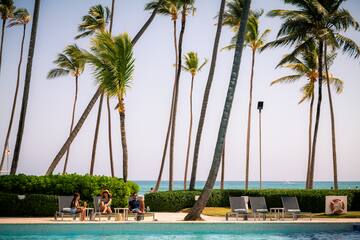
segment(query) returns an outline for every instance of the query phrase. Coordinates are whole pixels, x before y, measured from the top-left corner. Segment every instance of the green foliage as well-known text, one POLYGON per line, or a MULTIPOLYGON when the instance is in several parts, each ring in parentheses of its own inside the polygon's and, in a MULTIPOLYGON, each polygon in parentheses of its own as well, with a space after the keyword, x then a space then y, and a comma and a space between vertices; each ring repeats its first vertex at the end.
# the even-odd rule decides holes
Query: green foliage
POLYGON ((25 195, 25 199, 19 199, 17 194, 7 193, 0 193, 0 205, 1 207, 0 216, 13 216, 11 217, 20 216, 53 216, 58 209, 57 200, 56 196, 48 195, 37 194, 33 194, 25 195))
MULTIPOLYGON (((35 176, 19 175, 12 175, 0 176, 0 188, 2 192, 17 194, 31 194, 56 195, 72 195, 76 192, 80 193, 81 197, 81 200, 87 201, 91 206, 92 202, 92 197, 99 195, 102 189, 109 189, 113 198, 112 207, 122 207, 127 206, 128 198, 132 192, 139 192, 139 186, 132 182, 124 183, 122 179, 103 176, 95 176, 85 175, 85 176, 74 174, 70 174, 68 175, 35 176)), ((39 201, 35 197, 34 201, 39 201)))
MULTIPOLYGON (((348 211, 360 211, 360 190, 300 190, 272 189, 265 190, 251 190, 247 191, 243 190, 213 190, 210 198, 207 204, 207 207, 229 207, 229 196, 265 196, 268 208, 275 207, 282 207, 281 196, 296 196, 298 200, 300 208, 303 212, 314 212, 312 213, 324 212, 325 208, 325 196, 332 195, 343 195, 348 197, 348 211)), ((186 208, 189 208, 193 206, 195 202, 195 196, 200 195, 201 191, 175 191, 171 192, 165 192, 149 193, 145 195, 146 206, 147 204, 152 211, 166 212, 164 211, 172 212, 176 212, 186 208)))

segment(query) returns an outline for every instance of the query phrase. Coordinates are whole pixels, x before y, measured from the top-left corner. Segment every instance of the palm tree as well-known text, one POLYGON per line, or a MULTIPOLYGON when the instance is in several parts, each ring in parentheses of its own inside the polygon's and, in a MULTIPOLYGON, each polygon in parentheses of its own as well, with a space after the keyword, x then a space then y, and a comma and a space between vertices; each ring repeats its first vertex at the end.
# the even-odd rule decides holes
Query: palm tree
MULTIPOLYGON (((299 104, 305 101, 310 101, 309 111, 308 144, 307 175, 306 182, 306 186, 308 186, 309 180, 311 156, 312 138, 312 126, 313 106, 315 94, 314 92, 315 88, 315 84, 317 80, 318 76, 318 61, 317 50, 314 46, 310 49, 307 49, 301 53, 301 58, 297 58, 289 59, 289 62, 280 66, 292 70, 295 74, 282 77, 273 81, 272 81, 271 85, 283 83, 293 83, 300 80, 306 79, 307 81, 305 85, 301 89, 302 95, 299 104)), ((343 81, 335 77, 331 77, 331 83, 335 88, 337 93, 341 93, 343 89, 343 81)), ((336 58, 336 54, 332 54, 327 57, 331 62, 336 58)))
POLYGON ((23 94, 21 109, 18 128, 17 135, 14 152, 11 169, 10 174, 15 174, 16 172, 20 154, 21 146, 24 130, 26 119, 27 104, 28 104, 30 86, 31 78, 32 65, 34 53, 36 42, 36 37, 38 21, 39 16, 40 4, 40 0, 35 0, 35 3, 33 15, 33 20, 30 39, 26 70, 25 77, 24 91, 23 94))
MULTIPOLYGON (((239 73, 241 59, 245 41, 246 29, 246 24, 241 24, 238 33, 238 38, 235 50, 234 59, 231 74, 229 85, 228 89, 224 108, 222 116, 219 130, 213 159, 210 171, 206 182, 202 192, 199 198, 192 208, 187 216, 185 216, 185 220, 194 220, 199 219, 202 211, 206 205, 209 198, 212 190, 214 186, 218 172, 221 160, 221 156, 223 151, 223 146, 225 138, 230 115, 231 110, 236 87, 239 73)), ((249 15, 250 9, 251 0, 245 0, 244 5, 243 12, 241 20, 242 23, 247 23, 249 15)))
POLYGON ((14 5, 13 0, 0 0, 0 13, 2 21, 2 30, 1 34, 0 51, 0 72, 1 74, 2 55, 5 30, 6 21, 13 16, 13 11, 15 10, 15 6, 14 5))
MULTIPOLYGON (((252 100, 253 92, 253 84, 254 72, 255 60, 256 52, 260 51, 262 47, 263 47, 265 43, 265 39, 270 32, 270 29, 266 29, 264 32, 260 33, 259 30, 259 23, 258 16, 254 15, 250 15, 247 26, 246 41, 246 45, 251 48, 252 54, 251 74, 250 77, 249 99, 248 108, 247 136, 246 143, 246 158, 245 189, 248 190, 249 174, 250 152, 250 143, 251 121, 252 100)), ((234 42, 237 40, 233 38, 232 40, 232 44, 226 47, 228 49, 233 49, 235 46, 234 42)), ((233 20, 231 21, 236 23, 238 22, 233 20)), ((235 19, 236 15, 232 18, 235 19)), ((229 26, 232 23, 228 23, 229 26)), ((230 16, 227 17, 230 18, 230 16)))
POLYGON ((4 145, 0 166, 0 172, 2 168, 5 158, 6 153, 9 148, 9 140, 11 132, 16 106, 17 100, 20 81, 21 69, 22 62, 23 56, 24 42, 26 34, 26 27, 29 22, 31 18, 26 8, 18 8, 14 13, 14 18, 11 18, 8 27, 21 26, 22 24, 23 28, 23 31, 20 50, 20 55, 17 72, 17 78, 15 91, 14 95, 12 108, 11 112, 10 119, 4 145))
POLYGON ((190 96, 189 94, 190 100, 190 113, 189 126, 188 143, 187 147, 185 164, 184 183, 184 191, 186 191, 187 176, 188 168, 189 156, 191 144, 192 127, 193 119, 193 108, 192 104, 193 96, 193 87, 195 75, 204 67, 207 62, 207 59, 200 65, 197 53, 195 52, 188 52, 184 57, 185 63, 186 64, 182 66, 183 69, 191 74, 191 79, 190 96))
MULTIPOLYGON (((199 153, 203 127, 205 121, 205 117, 207 108, 208 100, 212 83, 215 66, 217 54, 213 52, 213 59, 211 64, 210 69, 209 75, 203 99, 201 113, 199 121, 195 144, 194 152, 192 169, 189 189, 194 191, 195 187, 199 153)), ((244 0, 234 0, 226 2, 227 10, 223 14, 223 18, 220 23, 224 25, 232 26, 231 27, 235 32, 239 29, 241 17, 242 10, 244 6, 244 0)), ((261 12, 255 12, 250 10, 250 14, 257 16, 263 13, 261 12)), ((236 42, 236 35, 232 40, 236 42)), ((219 34, 221 34, 221 29, 218 28, 219 34)), ((216 49, 218 49, 218 46, 216 46, 216 49)), ((213 51, 215 50, 215 46, 214 47, 213 51)))
MULTIPOLYGON (((80 57, 81 51, 77 45, 73 44, 66 47, 63 53, 58 54, 57 58, 55 59, 54 63, 58 67, 49 71, 47 78, 50 79, 56 78, 58 77, 70 75, 74 77, 75 81, 75 91, 72 112, 70 130, 70 135, 73 129, 78 93, 78 81, 80 76, 84 70, 85 65, 85 61, 80 57)), ((67 173, 66 172, 69 155, 70 151, 70 146, 67 151, 64 165, 63 170, 63 174, 67 173)))
MULTIPOLYGON (((177 98, 176 83, 178 68, 179 57, 177 39, 177 24, 178 16, 180 12, 186 1, 184 0, 164 0, 159 6, 158 13, 165 16, 170 16, 173 23, 173 35, 175 55, 175 77, 169 117, 166 136, 164 146, 162 158, 158 178, 154 190, 158 191, 161 181, 167 150, 169 140, 171 135, 170 157, 169 174, 169 190, 173 189, 172 188, 172 184, 173 170, 173 161, 174 141, 172 124, 173 122, 174 108, 175 98, 177 98)), ((152 10, 158 6, 158 0, 154 0, 145 6, 145 10, 152 10)), ((195 11, 194 4, 194 0, 192 0, 186 4, 187 11, 195 11)))
MULTIPOLYGON (((85 37, 90 36, 98 32, 106 32, 106 27, 108 23, 111 16, 110 11, 108 7, 104 7, 99 4, 94 6, 89 9, 88 14, 82 17, 82 21, 79 26, 78 31, 82 33, 78 35, 74 38, 77 39, 85 37)), ((100 124, 102 108, 104 95, 102 93, 100 96, 99 105, 96 124, 95 129, 92 152, 90 168, 90 175, 93 175, 97 145, 98 136, 100 124)), ((109 147, 111 154, 112 150, 112 147, 109 147)), ((110 110, 110 107, 108 107, 108 115, 110 110)), ((110 139, 109 144, 112 143, 110 139)), ((112 159, 112 155, 110 158, 112 159)), ((112 120, 107 120, 110 121, 112 120)), ((110 124, 111 126, 111 121, 110 124)))
POLYGON ((126 183, 127 179, 127 175, 128 157, 126 136, 125 123, 125 109, 124 98, 127 90, 133 77, 134 67, 134 60, 131 41, 129 37, 126 33, 115 37, 111 37, 111 34, 106 32, 102 32, 97 34, 96 38, 92 39, 91 53, 85 51, 84 56, 87 62, 93 67, 96 78, 102 90, 111 97, 116 97, 119 102, 118 109, 120 117, 120 124, 123 155, 123 178, 126 183))
MULTIPOLYGON (((332 43, 342 48, 343 51, 356 57, 360 56, 360 49, 354 41, 340 34, 340 31, 345 31, 351 27, 359 30, 359 25, 354 19, 348 11, 344 9, 339 9, 343 0, 328 1, 322 0, 307 1, 297 0, 286 0, 285 2, 298 8, 294 10, 274 10, 269 13, 269 16, 276 17, 281 17, 284 21, 278 33, 277 39, 267 44, 266 47, 289 46, 297 45, 291 54, 288 55, 288 59, 293 57, 312 44, 316 44, 318 51, 318 72, 323 72, 324 44, 331 39, 332 43)), ((313 189, 313 184, 315 159, 317 139, 321 109, 322 95, 323 74, 318 74, 318 99, 316 111, 315 124, 312 145, 310 175, 308 188, 313 189)), ((336 172, 336 159, 333 150, 334 173, 336 172)), ((334 175, 334 182, 337 182, 337 174, 334 175)), ((282 63, 286 62, 287 58, 283 58, 282 63)), ((333 138, 335 137, 333 133, 333 138)))
MULTIPOLYGON (((101 88, 99 87, 95 93, 86 107, 79 120, 76 124, 72 132, 58 152, 53 160, 50 165, 46 172, 46 175, 51 175, 55 169, 57 165, 71 144, 72 142, 76 137, 81 128, 97 100, 101 94, 101 88)), ((132 40, 132 45, 134 46, 138 41, 151 24, 155 17, 157 12, 157 7, 151 14, 147 21, 144 24, 132 40)), ((159 0, 159 4, 161 4, 163 0, 159 0)))

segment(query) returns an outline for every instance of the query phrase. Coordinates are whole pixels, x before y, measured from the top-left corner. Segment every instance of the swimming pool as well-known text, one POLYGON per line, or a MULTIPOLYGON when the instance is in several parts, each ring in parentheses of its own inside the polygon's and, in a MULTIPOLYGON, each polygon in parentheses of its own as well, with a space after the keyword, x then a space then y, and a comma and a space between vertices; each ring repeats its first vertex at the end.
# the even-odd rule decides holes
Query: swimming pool
POLYGON ((31 239, 47 239, 51 240, 60 239, 75 239, 84 240, 103 239, 107 240, 124 239, 170 239, 174 240, 179 239, 206 239, 215 240, 222 239, 226 240, 230 239, 251 240, 287 240, 291 239, 312 240, 328 240, 332 239, 343 240, 360 240, 360 231, 354 231, 353 224, 345 223, 328 224, 320 223, 311 223, 307 224, 299 223, 282 224, 270 223, 215 223, 211 224, 207 223, 176 223, 172 224, 158 223, 132 223, 110 224, 93 224, 6 224, 0 225, 0 240, 20 239, 24 240, 31 239))

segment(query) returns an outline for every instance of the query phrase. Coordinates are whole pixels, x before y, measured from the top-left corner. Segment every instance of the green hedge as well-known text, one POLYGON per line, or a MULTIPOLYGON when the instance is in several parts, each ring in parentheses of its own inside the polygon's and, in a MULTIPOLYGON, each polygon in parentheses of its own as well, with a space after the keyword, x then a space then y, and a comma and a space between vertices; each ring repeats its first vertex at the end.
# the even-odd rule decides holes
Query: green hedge
POLYGON ((25 195, 25 199, 19 199, 17 194, 4 193, 0 193, 0 204, 1 208, 0 212, 0 216, 10 216, 14 217, 25 216, 54 216, 54 212, 58 210, 58 206, 57 197, 52 195, 48 195, 34 194, 25 195))
MULTIPOLYGON (((50 195, 49 198, 53 198, 57 195, 72 195, 76 192, 81 193, 81 200, 87 201, 92 206, 92 196, 100 195, 101 189, 106 188, 112 193, 113 200, 112 207, 123 207, 128 205, 128 198, 132 192, 138 192, 140 188, 137 184, 130 182, 124 183, 122 179, 103 176, 94 176, 86 175, 84 176, 75 174, 63 175, 39 176, 30 176, 21 174, 19 175, 12 175, 0 176, 0 191, 4 193, 21 194, 30 195, 30 200, 33 195, 36 201, 36 196, 40 196, 33 194, 50 195)), ((37 209, 37 207, 33 207, 38 203, 32 203, 33 208, 37 209)))
MULTIPOLYGON (((298 200, 300 207, 303 212, 314 212, 312 213, 324 212, 325 208, 325 196, 332 195, 346 195, 348 198, 348 210, 353 211, 360 211, 360 190, 298 190, 269 189, 265 190, 251 190, 247 191, 243 190, 213 190, 210 198, 207 204, 208 207, 229 207, 229 196, 265 196, 268 208, 282 206, 281 200, 281 196, 296 196, 298 200)), ((167 212, 176 212, 186 208, 189 208, 193 206, 195 202, 195 196, 200 195, 201 191, 175 191, 171 192, 165 192, 149 193, 145 195, 146 204, 150 207, 152 211, 167 212)))

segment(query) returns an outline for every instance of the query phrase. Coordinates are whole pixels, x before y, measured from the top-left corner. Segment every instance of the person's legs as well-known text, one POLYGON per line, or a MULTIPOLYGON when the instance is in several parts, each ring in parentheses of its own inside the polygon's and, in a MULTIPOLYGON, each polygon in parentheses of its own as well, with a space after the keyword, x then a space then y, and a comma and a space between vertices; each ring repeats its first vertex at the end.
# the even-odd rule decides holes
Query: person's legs
POLYGON ((108 206, 106 212, 110 214, 112 213, 111 207, 108 206))

